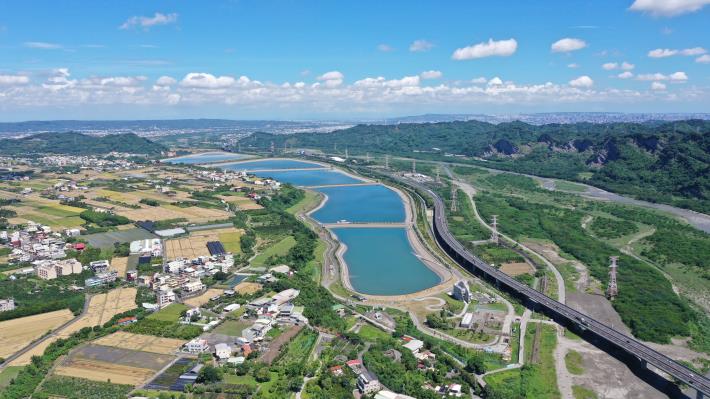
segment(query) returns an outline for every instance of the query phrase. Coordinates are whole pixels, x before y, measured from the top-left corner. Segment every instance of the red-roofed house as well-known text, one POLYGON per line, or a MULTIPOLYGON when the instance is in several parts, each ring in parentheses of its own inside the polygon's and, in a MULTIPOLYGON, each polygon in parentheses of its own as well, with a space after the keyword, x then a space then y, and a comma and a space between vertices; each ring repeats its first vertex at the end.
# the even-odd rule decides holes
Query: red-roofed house
POLYGON ((329 369, 332 374, 336 376, 341 376, 343 375, 343 371, 342 366, 338 365, 334 366, 329 369))

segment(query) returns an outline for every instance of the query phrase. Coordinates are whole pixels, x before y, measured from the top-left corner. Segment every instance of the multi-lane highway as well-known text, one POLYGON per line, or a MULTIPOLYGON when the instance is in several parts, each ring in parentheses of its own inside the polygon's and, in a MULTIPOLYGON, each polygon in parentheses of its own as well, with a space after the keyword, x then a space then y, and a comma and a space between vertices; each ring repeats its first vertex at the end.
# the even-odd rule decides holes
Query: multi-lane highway
POLYGON ((536 308, 556 320, 568 324, 573 324, 603 340, 617 349, 637 358, 641 361, 651 365, 693 388, 700 393, 710 396, 710 380, 630 337, 569 307, 518 281, 484 262, 472 254, 455 239, 448 229, 445 204, 438 195, 426 187, 417 183, 397 179, 401 182, 415 187, 428 193, 434 202, 434 211, 433 228, 436 239, 441 247, 459 264, 473 274, 481 275, 497 284, 501 288, 534 304, 536 308))

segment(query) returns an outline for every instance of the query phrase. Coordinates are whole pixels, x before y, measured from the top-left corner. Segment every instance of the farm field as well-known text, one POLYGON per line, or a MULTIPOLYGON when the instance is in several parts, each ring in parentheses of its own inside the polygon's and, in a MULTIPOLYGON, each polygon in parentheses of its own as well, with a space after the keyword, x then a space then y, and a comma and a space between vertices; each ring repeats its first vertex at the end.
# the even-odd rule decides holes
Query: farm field
POLYGON ((229 336, 237 337, 241 336, 243 330, 247 328, 254 323, 248 321, 242 320, 227 320, 218 326, 213 332, 217 334, 221 334, 229 336))
POLYGON ((155 221, 184 218, 190 223, 203 223, 215 220, 219 220, 226 219, 232 215, 228 212, 223 210, 203 208, 194 206, 185 208, 166 204, 159 207, 153 207, 147 206, 140 209, 130 209, 128 208, 116 209, 116 214, 127 217, 132 220, 155 220, 155 221))
POLYGON ((229 196, 224 195, 218 197, 224 200, 231 204, 235 205, 239 210, 252 210, 263 209, 263 207, 249 198, 243 196, 239 196, 233 195, 229 196))
POLYGON ((136 307, 135 303, 136 289, 132 288, 119 288, 112 290, 107 293, 93 296, 90 300, 88 309, 86 314, 82 316, 62 330, 58 331, 56 335, 46 340, 10 363, 13 366, 30 364, 32 356, 41 355, 50 344, 60 338, 66 338, 85 327, 91 327, 103 324, 107 322, 115 315, 132 309, 136 307))
POLYGON ((292 247, 296 244, 295 240, 292 236, 288 236, 268 247, 256 256, 254 258, 251 263, 254 266, 264 266, 269 258, 273 256, 285 256, 292 247))
POLYGON ((177 322, 182 312, 188 309, 188 306, 181 304, 177 303, 173 303, 162 309, 148 316, 147 315, 147 319, 153 319, 157 320, 173 322, 177 322))
POLYGON ((171 354, 182 346, 186 341, 177 339, 167 338, 136 334, 122 331, 118 331, 114 333, 96 340, 92 343, 99 345, 110 347, 120 348, 166 355, 171 354))
POLYGON ((209 256, 210 254, 207 248, 207 242, 212 241, 221 241, 221 237, 231 240, 229 243, 233 248, 235 243, 239 247, 239 238, 241 231, 234 228, 222 228, 224 229, 203 230, 190 233, 188 237, 165 240, 166 252, 167 259, 174 259, 180 257, 191 259, 201 256, 209 256))
POLYGON ((127 266, 128 262, 128 257, 114 257, 111 261, 111 267, 117 271, 120 278, 124 278, 126 275, 127 266))
POLYGON ((116 399, 125 398, 132 389, 131 385, 125 385, 111 383, 103 381, 93 381, 83 378, 76 378, 60 376, 52 376, 43 383, 36 397, 48 397, 54 399, 62 398, 71 399, 116 399))
POLYGON ((9 366, 0 371, 0 389, 5 387, 18 375, 22 367, 14 366, 9 366))
POLYGON ((215 296, 224 294, 224 289, 210 288, 204 293, 198 296, 187 299, 182 302, 191 307, 199 307, 209 302, 209 299, 215 296))
POLYGON ((529 273, 534 273, 535 270, 528 263, 524 262, 512 262, 510 263, 503 263, 500 268, 500 271, 510 276, 516 276, 529 273))
POLYGON ((20 350, 34 340, 70 320, 74 317, 71 311, 64 309, 51 312, 24 317, 0 322, 0 358, 4 358, 20 350))
POLYGON ((246 295, 254 293, 262 289, 262 285, 258 283, 248 282, 241 282, 234 287, 234 290, 240 294, 246 295))
POLYGON ((34 196, 27 199, 23 199, 19 204, 8 207, 16 212, 17 216, 10 219, 12 223, 20 224, 28 221, 32 221, 46 225, 58 229, 63 229, 77 227, 83 224, 85 221, 78 216, 85 209, 60 204, 57 202, 34 196))
POLYGON ((115 242, 127 243, 133 241, 147 239, 156 238, 157 236, 141 228, 135 227, 132 225, 126 225, 127 229, 123 230, 92 234, 84 236, 82 236, 91 246, 101 248, 113 248, 115 242))

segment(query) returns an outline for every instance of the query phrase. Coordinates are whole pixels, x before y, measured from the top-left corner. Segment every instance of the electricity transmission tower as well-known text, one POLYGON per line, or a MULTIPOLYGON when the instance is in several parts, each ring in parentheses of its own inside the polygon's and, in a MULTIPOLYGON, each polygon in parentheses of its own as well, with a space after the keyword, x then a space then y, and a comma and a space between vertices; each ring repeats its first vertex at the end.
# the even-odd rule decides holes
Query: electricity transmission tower
POLYGON ((492 232, 490 240, 495 244, 499 244, 499 236, 497 228, 497 215, 492 215, 492 219, 493 217, 491 228, 492 226, 492 232))
POLYGON ((618 256, 610 256, 611 263, 609 273, 609 281, 607 289, 607 296, 610 300, 614 298, 618 295, 617 276, 617 264, 618 256))

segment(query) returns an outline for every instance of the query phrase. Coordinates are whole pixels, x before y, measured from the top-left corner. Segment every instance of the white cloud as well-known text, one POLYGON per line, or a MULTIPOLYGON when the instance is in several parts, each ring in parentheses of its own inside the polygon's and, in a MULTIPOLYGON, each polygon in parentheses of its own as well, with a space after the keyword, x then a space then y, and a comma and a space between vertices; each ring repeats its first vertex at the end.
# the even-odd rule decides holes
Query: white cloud
POLYGON ((0 75, 0 86, 8 86, 23 85, 29 83, 30 81, 29 77, 22 75, 0 75))
POLYGON ((143 76, 129 77, 120 76, 116 77, 109 77, 100 79, 99 83, 104 86, 110 85, 113 86, 119 86, 123 87, 136 86, 147 79, 147 78, 143 76))
POLYGON ((662 83, 658 82, 652 82, 651 87, 652 90, 663 91, 661 90, 666 90, 666 85, 662 83))
POLYGON ((638 80, 647 81, 665 81, 680 82, 684 82, 688 80, 688 75, 684 72, 680 71, 667 75, 661 73, 643 74, 636 75, 638 80))
POLYGON ((488 85, 491 86, 499 86, 503 84, 503 81, 498 77, 494 77, 488 81, 488 85))
POLYGON ((575 69, 580 67, 580 65, 576 63, 571 63, 566 66, 569 68, 575 69))
POLYGON ((168 76, 162 76, 156 80, 156 85, 161 86, 169 86, 173 85, 177 83, 176 79, 173 78, 168 76))
POLYGON ((131 17, 122 24, 119 28, 125 30, 137 27, 140 27, 144 29, 148 29, 154 26, 171 24, 177 22, 178 17, 177 13, 164 14, 156 12, 153 17, 139 16, 135 16, 131 17))
POLYGON ((343 83, 344 76, 341 72, 337 71, 330 71, 318 77, 317 76, 317 80, 322 82, 327 87, 333 88, 339 86, 343 83))
POLYGON ((710 0, 635 0, 629 9, 633 11, 645 12, 655 16, 671 17, 687 13, 695 12, 701 9, 706 5, 710 4, 710 0))
POLYGON ((487 82, 489 80, 484 77, 478 77, 471 80, 471 83, 478 84, 482 84, 487 82))
POLYGON ((63 89, 72 87, 76 84, 76 80, 70 80, 69 77, 71 76, 68 68, 57 68, 52 71, 52 74, 42 86, 53 91, 57 91, 63 89))
POLYGON ((423 39, 413 41, 409 47, 409 51, 414 52, 425 52, 431 50, 434 46, 434 44, 428 41, 423 39))
POLYGON ((680 51, 681 55, 688 56, 695 56, 704 54, 708 53, 706 52, 708 51, 701 47, 696 47, 692 48, 684 49, 680 51))
POLYGON ((386 44, 382 43, 384 44, 379 44, 377 47, 378 50, 384 52, 390 52, 394 51, 394 48, 387 44, 386 44))
POLYGON ((427 71, 421 72, 419 76, 423 79, 436 79, 441 78, 443 74, 440 71, 436 70, 431 70, 427 71))
POLYGON ((54 43, 42 42, 26 42, 25 41, 24 46, 28 48, 41 49, 58 49, 62 48, 62 46, 58 44, 54 43))
POLYGON ((697 63, 701 63, 708 64, 710 63, 710 55, 706 54, 695 59, 696 64, 697 63))
POLYGON ((634 75, 633 73, 629 71, 625 71, 617 75, 618 78, 623 79, 628 79, 633 77, 634 75))
POLYGON ((584 75, 577 78, 570 81, 569 80, 569 85, 573 87, 587 88, 592 87, 594 83, 592 79, 588 76, 584 75))
POLYGON ((707 50, 701 47, 695 47, 677 50, 679 49, 662 49, 660 48, 652 50, 648 52, 648 56, 652 58, 664 58, 673 56, 677 55, 690 56, 695 56, 705 54, 707 53, 707 50))
POLYGON ((464 60, 482 58, 492 56, 510 56, 516 52, 517 48, 517 41, 513 38, 505 40, 496 41, 491 38, 488 42, 483 42, 470 46, 457 49, 452 55, 452 59, 457 60, 464 60))
POLYGON ((187 88, 210 89, 218 89, 230 87, 235 83, 235 79, 230 76, 223 76, 217 77, 211 74, 205 73, 189 73, 181 80, 180 85, 187 88))
POLYGON ((557 41, 551 45, 551 52, 569 52, 579 50, 587 47, 587 43, 583 40, 575 38, 564 38, 557 41))
POLYGON ((634 69, 635 65, 625 61, 620 64, 616 62, 612 62, 606 63, 602 65, 602 68, 609 71, 614 70, 621 69, 619 70, 629 71, 634 69))

